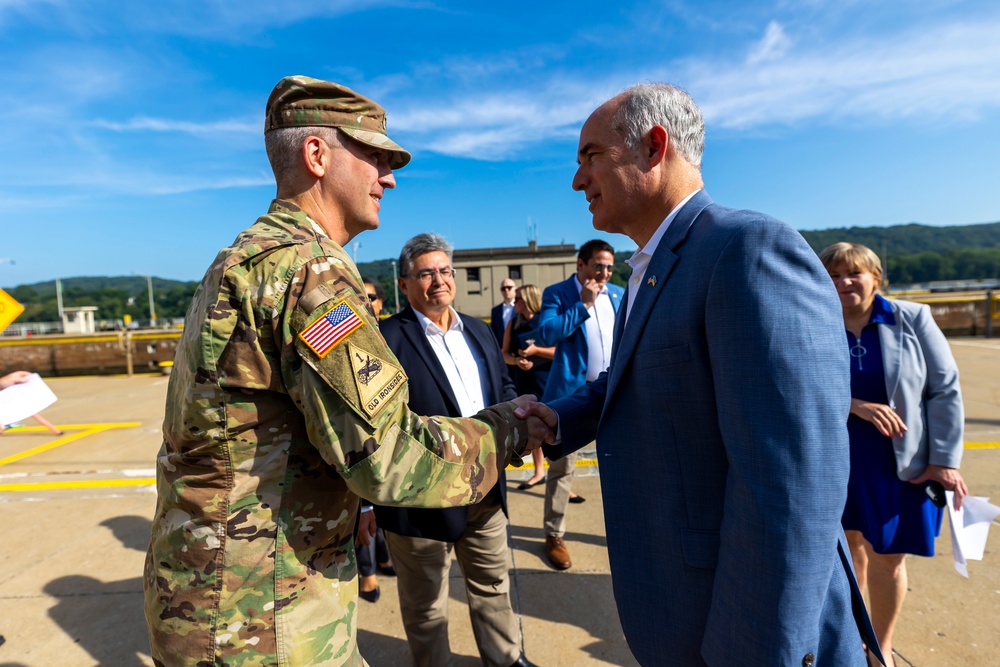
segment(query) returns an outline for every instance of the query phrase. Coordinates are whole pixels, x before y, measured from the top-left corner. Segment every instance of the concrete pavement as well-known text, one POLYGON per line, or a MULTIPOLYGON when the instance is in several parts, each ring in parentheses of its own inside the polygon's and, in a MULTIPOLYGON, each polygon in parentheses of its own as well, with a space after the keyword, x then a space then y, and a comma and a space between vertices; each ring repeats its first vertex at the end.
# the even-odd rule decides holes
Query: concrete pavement
MULTIPOLYGON (((0 555, 0 634, 7 640, 0 648, 0 667, 30 666, 151 665, 141 609, 141 571, 155 500, 150 484, 153 459, 158 448, 166 377, 148 375, 132 377, 56 378, 48 381, 60 400, 43 414, 67 432, 57 437, 29 421, 24 428, 0 434, 0 511, 5 529, 0 555)), ((601 491, 595 468, 583 468, 574 487, 588 502, 571 506, 567 542, 575 562, 571 571, 555 572, 544 561, 542 530, 542 486, 521 493, 513 488, 522 472, 510 474, 512 584, 515 603, 521 611, 526 653, 539 666, 635 665, 622 636, 612 592, 603 525, 601 491)), ((970 579, 961 578, 953 569, 947 522, 933 559, 909 558, 910 588, 897 634, 898 664, 915 666, 990 665, 1000 662, 1000 536, 995 525, 984 561, 969 563, 970 579)), ((964 473, 973 493, 1000 501, 1000 342, 967 339, 951 341, 962 372, 967 417, 964 473)), ((374 604, 361 602, 359 644, 372 667, 409 664, 393 578, 381 577, 382 599, 374 604)), ((457 566, 452 570, 451 637, 457 667, 471 667, 479 664, 457 566)))

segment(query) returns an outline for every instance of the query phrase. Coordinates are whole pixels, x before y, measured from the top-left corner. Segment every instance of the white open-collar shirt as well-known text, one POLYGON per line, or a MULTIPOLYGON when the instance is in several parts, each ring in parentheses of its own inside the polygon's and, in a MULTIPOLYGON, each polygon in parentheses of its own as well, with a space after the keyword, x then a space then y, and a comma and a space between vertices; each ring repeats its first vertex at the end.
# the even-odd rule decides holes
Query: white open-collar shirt
POLYGON ((485 360, 478 359, 465 335, 464 324, 456 311, 450 306, 452 321, 448 331, 443 331, 422 313, 414 309, 426 338, 444 370, 446 376, 458 403, 461 417, 473 416, 486 407, 482 380, 485 375, 485 360))
MULTIPOLYGON (((609 296, 607 286, 603 285, 593 305, 586 310, 590 316, 584 322, 588 349, 587 382, 592 382, 609 366, 614 332, 615 311, 609 296)), ((575 284, 578 291, 582 291, 583 286, 578 277, 574 276, 575 284)))
POLYGON ((637 294, 641 286, 650 261, 666 231, 681 209, 701 188, 690 194, 672 210, 660 225, 643 248, 639 249, 625 262, 633 269, 629 280, 628 299, 626 314, 626 325, 637 294))

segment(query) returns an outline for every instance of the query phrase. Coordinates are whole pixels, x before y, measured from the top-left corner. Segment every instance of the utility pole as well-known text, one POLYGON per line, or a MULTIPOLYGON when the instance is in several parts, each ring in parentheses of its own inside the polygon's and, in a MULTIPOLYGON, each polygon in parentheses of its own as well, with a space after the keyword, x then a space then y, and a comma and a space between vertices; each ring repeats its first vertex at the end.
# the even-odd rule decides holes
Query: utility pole
POLYGON ((147 281, 148 295, 150 317, 151 323, 151 327, 155 327, 156 323, 156 317, 151 275, 146 276, 147 281))
POLYGON ((57 300, 57 305, 58 315, 61 323, 63 320, 63 301, 62 296, 61 279, 55 279, 55 284, 57 300))

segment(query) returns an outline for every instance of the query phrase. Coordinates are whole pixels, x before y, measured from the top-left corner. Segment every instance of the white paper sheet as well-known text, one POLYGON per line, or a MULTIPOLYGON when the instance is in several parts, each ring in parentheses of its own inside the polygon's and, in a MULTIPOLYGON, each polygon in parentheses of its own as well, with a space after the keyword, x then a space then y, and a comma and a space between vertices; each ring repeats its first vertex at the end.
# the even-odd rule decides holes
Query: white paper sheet
POLYGON ((1000 513, 1000 508, 989 503, 987 497, 965 496, 961 510, 957 511, 953 509, 954 501, 953 492, 946 490, 948 516, 951 530, 955 570, 968 579, 967 560, 983 560, 990 524, 1000 513))
POLYGON ((32 374, 26 382, 13 385, 0 391, 0 424, 7 425, 29 418, 51 405, 58 399, 38 374, 32 374))

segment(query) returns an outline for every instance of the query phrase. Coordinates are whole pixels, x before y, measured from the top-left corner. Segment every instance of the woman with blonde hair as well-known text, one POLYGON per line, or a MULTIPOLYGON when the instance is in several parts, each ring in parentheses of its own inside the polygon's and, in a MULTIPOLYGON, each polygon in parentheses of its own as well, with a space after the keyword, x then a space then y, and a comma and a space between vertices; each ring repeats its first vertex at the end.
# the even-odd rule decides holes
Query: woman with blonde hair
POLYGON ((953 491, 955 508, 960 508, 968 489, 958 470, 962 456, 964 416, 957 366, 945 338, 926 305, 886 299, 879 294, 883 273, 880 260, 872 250, 860 244, 837 243, 820 252, 820 258, 835 284, 842 305, 850 363, 852 399, 848 421, 851 467, 843 525, 849 542, 859 585, 868 588, 871 620, 889 667, 893 667, 892 640, 907 588, 906 554, 932 556, 943 517, 944 489, 953 491))
MULTIPOLYGON (((539 347, 535 345, 535 328, 532 322, 541 308, 541 290, 535 285, 528 284, 517 288, 514 306, 517 316, 511 319, 505 330, 501 348, 517 391, 519 395, 533 394, 541 398, 555 351, 555 347, 539 347)), ((536 448, 532 453, 534 468, 533 476, 518 486, 519 490, 526 490, 544 481, 544 458, 541 448, 536 448)))

